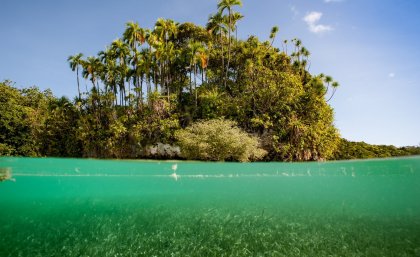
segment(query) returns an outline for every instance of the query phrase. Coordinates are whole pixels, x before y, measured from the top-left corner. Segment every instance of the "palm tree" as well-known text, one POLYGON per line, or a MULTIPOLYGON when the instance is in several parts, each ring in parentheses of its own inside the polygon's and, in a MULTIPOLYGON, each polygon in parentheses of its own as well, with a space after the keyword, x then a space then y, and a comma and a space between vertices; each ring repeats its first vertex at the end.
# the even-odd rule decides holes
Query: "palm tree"
POLYGON ((137 48, 138 45, 142 45, 145 42, 146 38, 145 30, 139 26, 140 25, 136 22, 137 23, 132 22, 128 22, 127 24, 126 22, 126 29, 123 35, 123 39, 131 48, 133 52, 136 52, 137 48))
POLYGON ((321 73, 319 76, 323 81, 323 82, 327 84, 326 89, 324 95, 324 96, 327 95, 327 94, 329 90, 330 83, 334 82, 333 81, 333 78, 331 76, 325 75, 321 73))
POLYGON ((146 29, 146 41, 149 46, 148 50, 143 52, 145 57, 147 57, 147 62, 149 66, 148 68, 149 72, 148 81, 150 85, 150 90, 149 94, 151 91, 151 81, 153 81, 155 89, 155 92, 157 92, 157 86, 158 88, 156 74, 157 74, 156 67, 157 67, 156 56, 156 49, 160 43, 159 39, 158 38, 155 33, 148 29, 147 31, 146 29))
POLYGON ((174 54, 174 46, 172 42, 168 42, 171 38, 175 38, 178 33, 178 24, 172 20, 159 18, 156 23, 154 31, 161 43, 157 50, 159 65, 160 73, 161 79, 160 77, 160 82, 162 90, 166 90, 168 94, 168 102, 169 100, 169 66, 170 60, 174 54))
POLYGON ((167 95, 168 101, 169 104, 170 102, 170 89, 172 82, 172 76, 171 67, 173 63, 179 54, 179 51, 175 49, 175 46, 173 42, 170 42, 166 44, 164 56, 166 71, 164 74, 164 83, 167 95))
POLYGON ((310 53, 305 47, 302 47, 300 52, 304 59, 305 58, 302 62, 306 63, 303 65, 303 69, 306 69, 306 65, 308 65, 308 71, 310 67, 309 59, 310 53))
POLYGON ((242 6, 242 4, 241 0, 220 0, 218 4, 218 9, 220 13, 223 13, 225 9, 226 10, 228 11, 228 58, 225 76, 224 85, 226 88, 226 84, 228 73, 230 63, 231 45, 231 36, 232 28, 235 27, 233 23, 232 14, 232 8, 235 6, 242 6))
POLYGON ((142 87, 144 75, 145 74, 144 69, 144 59, 143 61, 142 56, 141 52, 140 52, 135 51, 129 58, 129 60, 132 65, 132 69, 129 70, 129 77, 133 79, 133 83, 137 105, 139 107, 140 102, 142 102, 142 87))
POLYGON ((117 39, 112 42, 111 47, 112 51, 115 53, 115 57, 117 58, 119 63, 119 67, 118 71, 120 76, 118 80, 119 81, 120 93, 120 102, 121 104, 126 101, 125 99, 126 97, 125 82, 127 74, 127 60, 126 60, 130 53, 129 54, 129 49, 127 45, 120 39, 117 39))
POLYGON ((243 18, 244 16, 238 12, 233 12, 232 15, 232 31, 235 31, 235 38, 237 41, 238 36, 237 35, 238 28, 237 30, 237 22, 243 18))
MULTIPOLYGON (((154 53, 155 61, 158 77, 159 78, 155 78, 155 86, 157 86, 157 84, 160 84, 161 90, 162 92, 164 85, 163 77, 164 69, 164 64, 165 46, 163 42, 158 40, 158 42, 156 42, 154 47, 155 49, 154 53)), ((157 87, 156 90, 157 92, 157 87)))
POLYGON ((295 47, 295 51, 296 52, 292 53, 292 57, 295 57, 295 60, 298 62, 300 62, 301 51, 300 51, 302 43, 303 42, 299 39, 295 38, 291 41, 294 43, 295 47))
POLYGON ((283 52, 285 52, 287 56, 287 48, 288 40, 284 40, 282 46, 283 48, 283 52))
POLYGON ((99 59, 95 57, 91 56, 90 56, 86 59, 87 60, 82 62, 83 72, 82 71, 82 76, 86 79, 90 78, 94 90, 96 86, 97 87, 96 89, 99 94, 99 85, 97 81, 98 75, 99 77, 99 72, 101 63, 99 59))
POLYGON ((332 86, 333 90, 332 94, 328 100, 326 101, 329 102, 331 100, 335 93, 337 88, 339 87, 339 83, 335 81, 334 81, 331 86, 332 86))
POLYGON ((205 52, 204 45, 200 42, 193 41, 188 43, 188 54, 190 61, 190 93, 192 93, 192 88, 191 73, 194 72, 194 81, 195 99, 196 107, 197 105, 197 85, 196 81, 197 73, 197 64, 200 60, 201 63, 200 54, 201 52, 205 52))
POLYGON ((328 76, 325 76, 324 80, 326 84, 327 82, 327 87, 329 87, 329 84, 333 82, 333 78, 332 77, 327 75, 328 76))
POLYGON ((226 20, 223 16, 221 12, 217 12, 217 13, 211 16, 210 17, 206 26, 206 28, 211 34, 217 38, 219 38, 220 42, 219 42, 221 49, 222 67, 221 71, 222 71, 221 77, 224 79, 225 78, 224 73, 225 65, 224 60, 224 56, 223 39, 225 34, 226 36, 227 32, 226 25, 226 20))
POLYGON ((147 89, 146 91, 148 96, 150 95, 151 91, 151 71, 152 55, 149 48, 145 48, 141 50, 140 54, 142 62, 142 66, 143 68, 146 81, 147 89))
POLYGON ((103 75, 103 81, 105 85, 106 92, 109 92, 109 90, 114 94, 115 104, 116 105, 118 104, 117 100, 118 86, 117 88, 118 72, 118 67, 115 60, 111 58, 105 65, 103 75))
POLYGON ((271 42, 270 46, 272 46, 274 42, 276 36, 279 30, 278 26, 274 26, 271 30, 270 36, 271 42))
POLYGON ((178 31, 178 24, 176 23, 172 20, 159 18, 155 24, 155 32, 161 40, 167 43, 170 38, 176 36, 178 31))
POLYGON ((71 70, 74 71, 76 70, 77 78, 77 82, 79 99, 81 99, 80 85, 79 80, 79 66, 83 65, 82 64, 82 60, 83 54, 81 53, 71 56, 69 56, 67 60, 69 62, 71 70))
POLYGON ((114 50, 110 48, 107 47, 105 51, 100 51, 98 54, 100 61, 104 64, 104 68, 101 74, 101 79, 103 82, 105 86, 105 92, 113 91, 115 99, 115 104, 117 104, 117 97, 118 89, 117 85, 118 75, 116 55, 114 50))
MULTIPOLYGON (((136 75, 140 74, 137 72, 138 68, 139 57, 137 47, 142 45, 146 40, 146 33, 144 29, 139 26, 137 22, 136 23, 132 22, 128 22, 127 24, 126 22, 126 29, 123 35, 123 39, 125 43, 126 43, 130 46, 132 53, 131 59, 132 59, 133 70, 132 74, 134 87, 138 90, 140 80, 138 76, 136 75)), ((136 92, 138 98, 138 92, 136 92)), ((139 103, 139 101, 136 102, 139 103)), ((130 88, 129 91, 130 93, 130 88)), ((140 96, 141 98, 141 93, 140 96)), ((130 104, 130 99, 129 102, 130 104)))
POLYGON ((225 20, 221 12, 217 12, 216 14, 210 16, 206 25, 206 28, 208 32, 215 36, 221 35, 223 33, 227 33, 227 30, 225 26, 225 20))
POLYGON ((205 79, 207 77, 205 73, 208 65, 209 57, 208 49, 203 47, 197 54, 200 62, 200 68, 202 76, 202 83, 204 83, 205 79))

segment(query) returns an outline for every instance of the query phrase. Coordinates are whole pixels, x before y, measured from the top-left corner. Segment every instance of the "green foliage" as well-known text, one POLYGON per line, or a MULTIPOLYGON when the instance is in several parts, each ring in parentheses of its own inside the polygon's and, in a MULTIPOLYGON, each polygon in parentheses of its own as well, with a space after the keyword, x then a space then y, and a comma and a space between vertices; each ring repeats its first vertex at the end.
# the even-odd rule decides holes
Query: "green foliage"
POLYGON ((40 139, 42 136, 42 128, 45 123, 45 119, 47 115, 47 104, 50 97, 50 92, 40 92, 36 87, 20 90, 13 87, 11 81, 6 81, 0 84, 0 155, 10 155, 37 156, 41 155, 40 150, 40 139))
POLYGON ((15 152, 15 149, 13 147, 9 145, 4 143, 0 143, 0 156, 13 156, 15 152))
POLYGON ((0 155, 35 156, 70 156, 75 157, 80 155, 80 144, 75 138, 75 125, 78 118, 78 114, 74 105, 68 100, 64 98, 58 99, 53 97, 50 91, 41 92, 38 88, 34 87, 20 90, 13 87, 12 82, 6 81, 0 84, 0 155))
POLYGON ((420 147, 408 146, 410 147, 397 147, 390 145, 371 145, 364 142, 355 142, 349 141, 345 139, 341 139, 338 146, 338 150, 334 153, 333 158, 337 160, 352 159, 382 158, 413 155, 420 155, 420 147))
POLYGON ((45 120, 44 126, 42 128, 41 147, 40 147, 42 155, 46 156, 67 157, 80 157, 82 148, 81 141, 77 139, 76 135, 78 122, 80 117, 80 113, 77 109, 77 105, 75 105, 63 96, 62 98, 51 98, 48 104, 48 114, 45 120))
POLYGON ((27 133, 29 129, 29 125, 26 120, 26 111, 25 107, 21 105, 23 97, 18 90, 12 87, 10 82, 0 83, 0 155, 16 155, 23 154, 20 148, 24 146, 26 142, 27 133))
POLYGON ((235 122, 229 120, 219 119, 212 119, 214 120, 203 121, 199 121, 184 129, 177 132, 176 137, 181 148, 182 155, 187 159, 210 160, 215 161, 234 160, 243 162, 260 159, 266 154, 265 150, 259 148, 259 143, 257 138, 248 134, 236 126, 235 122))
MULTIPOLYGON (((191 23, 180 23, 167 19, 158 18, 153 29, 142 28, 135 22, 128 22, 121 38, 115 40, 96 56, 85 57, 80 52, 68 58, 70 69, 76 72, 78 95, 74 103, 64 98, 55 98, 50 91, 41 92, 36 88, 18 90, 8 81, 0 84, 0 155, 96 157, 101 158, 138 158, 145 157, 147 147, 159 143, 172 145, 175 141, 175 132, 200 120, 226 118, 237 123, 239 128, 259 138, 262 147, 267 153, 264 160, 289 161, 300 161, 391 156, 409 154, 411 150, 375 150, 373 146, 357 146, 355 152, 351 152, 352 146, 342 142, 334 125, 333 110, 328 104, 339 85, 332 77, 324 74, 313 75, 308 72, 310 53, 299 39, 284 40, 280 49, 273 45, 279 28, 273 27, 267 41, 260 41, 255 35, 243 40, 234 36, 239 20, 244 17, 234 10, 243 4, 238 0, 223 0, 218 3, 218 12, 210 17, 205 28, 191 23), (80 75, 85 79, 90 88, 80 89, 80 75)), ((242 159, 237 156, 204 159, 242 159)))
POLYGON ((199 103, 199 107, 197 116, 201 119, 214 119, 222 116, 227 112, 224 110, 225 106, 225 98, 224 93, 217 88, 208 88, 204 87, 200 88, 200 92, 198 98, 199 103))
POLYGON ((129 22, 121 38, 113 41, 107 49, 94 57, 83 59, 81 54, 69 57, 70 66, 77 74, 79 66, 83 76, 93 84, 82 104, 82 115, 78 135, 84 146, 83 155, 95 157, 138 157, 147 145, 159 143, 173 143, 175 131, 199 120, 216 119, 224 117, 236 122, 240 128, 260 138, 264 149, 268 152, 266 160, 296 161, 311 160, 324 160, 330 158, 337 146, 339 135, 333 124, 333 111, 324 98, 332 97, 338 84, 329 76, 313 76, 307 71, 309 52, 298 39, 291 40, 293 51, 289 56, 286 43, 282 51, 272 46, 279 28, 273 27, 268 41, 262 42, 253 35, 244 41, 232 36, 242 15, 233 10, 241 6, 241 1, 219 1, 218 12, 210 17, 206 28, 190 23, 180 24, 168 19, 158 19, 153 29, 142 29, 137 23, 129 22), (103 100, 104 95, 113 95, 114 100, 103 100), (327 95, 330 84, 334 91, 327 95), (103 107, 105 101, 107 108, 103 107))

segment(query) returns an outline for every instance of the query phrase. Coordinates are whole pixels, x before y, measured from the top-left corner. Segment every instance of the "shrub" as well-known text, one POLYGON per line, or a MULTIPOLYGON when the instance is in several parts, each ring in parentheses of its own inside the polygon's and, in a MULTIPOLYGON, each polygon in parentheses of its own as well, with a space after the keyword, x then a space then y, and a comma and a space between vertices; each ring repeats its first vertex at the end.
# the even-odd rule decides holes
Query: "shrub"
POLYGON ((183 157, 188 159, 220 161, 227 160, 231 160, 244 162, 252 160, 258 160, 265 156, 266 152, 265 150, 259 148, 259 139, 248 134, 239 128, 235 122, 233 121, 221 119, 214 119, 212 120, 197 122, 186 128, 176 132, 176 138, 181 148, 181 153, 183 157))

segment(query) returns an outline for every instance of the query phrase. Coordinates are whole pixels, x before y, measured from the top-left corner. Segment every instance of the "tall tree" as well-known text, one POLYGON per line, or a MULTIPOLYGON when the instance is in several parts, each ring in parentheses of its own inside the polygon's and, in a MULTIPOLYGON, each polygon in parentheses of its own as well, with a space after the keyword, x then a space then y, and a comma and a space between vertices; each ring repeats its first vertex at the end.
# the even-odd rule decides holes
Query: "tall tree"
POLYGON ((328 102, 331 100, 335 93, 337 88, 339 87, 339 83, 335 81, 331 83, 331 85, 333 89, 333 91, 331 95, 328 100, 325 101, 328 102))
POLYGON ((271 30, 270 37, 271 41, 270 46, 272 46, 274 42, 276 36, 279 30, 280 29, 276 26, 274 26, 271 30))
MULTIPOLYGON (((197 76, 197 64, 201 63, 200 53, 204 53, 205 52, 203 44, 201 42, 193 41, 189 42, 188 46, 189 52, 188 50, 188 54, 190 61, 190 75, 192 71, 194 74, 194 82, 195 100, 195 104, 197 107, 197 80, 196 82, 197 76)), ((192 93, 192 81, 190 81, 190 93, 192 93)), ((191 74, 190 77, 191 79, 191 74)))
POLYGON ((325 96, 328 92, 330 84, 331 83, 333 82, 333 78, 331 76, 327 75, 328 76, 324 76, 322 77, 325 83, 327 84, 325 94, 325 96))
POLYGON ((111 48, 115 54, 115 56, 118 60, 119 68, 118 67, 119 76, 118 83, 120 91, 120 104, 126 103, 126 95, 125 82, 127 74, 127 58, 129 55, 129 49, 127 45, 121 39, 117 39, 112 42, 111 47, 111 48))
MULTIPOLYGON (((227 28, 226 19, 224 19, 223 15, 220 11, 215 14, 210 16, 210 17, 206 26, 206 29, 216 38, 216 42, 219 41, 218 44, 220 46, 222 63, 221 76, 223 80, 225 82, 224 78, 225 78, 224 74, 225 70, 224 51, 224 43, 223 41, 226 34, 228 33, 227 28)), ((224 82, 224 87, 226 85, 224 82)))
POLYGON ((156 23, 154 31, 158 37, 161 43, 159 46, 157 54, 158 54, 160 74, 161 78, 160 78, 162 90, 166 90, 169 98, 169 84, 168 80, 169 74, 169 66, 170 60, 173 55, 173 43, 168 40, 175 38, 178 33, 178 24, 172 20, 159 18, 156 23))
POLYGON ((228 57, 226 69, 224 83, 225 88, 226 84, 229 70, 231 54, 231 36, 232 28, 236 26, 232 23, 234 22, 233 16, 233 12, 232 8, 235 6, 242 6, 242 1, 240 0, 220 0, 218 4, 218 8, 220 13, 223 13, 226 9, 228 13, 227 19, 228 17, 228 57))
POLYGON ((115 52, 110 48, 108 48, 104 51, 100 51, 98 54, 100 61, 103 63, 104 67, 101 73, 101 80, 103 81, 105 88, 105 92, 113 92, 115 99, 115 105, 117 105, 117 99, 118 87, 117 82, 118 78, 117 63, 115 52))
POLYGON ((131 22, 127 22, 129 23, 126 23, 126 28, 123 34, 123 39, 130 47, 133 52, 137 52, 137 47, 143 45, 141 44, 145 43, 146 37, 146 33, 144 29, 140 27, 138 23, 131 22))
POLYGON ((94 89, 99 93, 100 89, 99 88, 99 84, 97 80, 99 74, 101 63, 99 59, 95 57, 91 56, 90 56, 84 61, 82 61, 82 65, 83 69, 82 76, 85 78, 90 78, 91 81, 94 89))
MULTIPOLYGON (((138 93, 140 86, 139 84, 141 80, 138 75, 140 75, 138 67, 139 58, 138 51, 138 47, 145 43, 146 37, 146 33, 144 29, 140 27, 138 23, 128 22, 126 25, 126 30, 124 31, 123 38, 124 42, 129 45, 132 52, 131 57, 133 68, 133 72, 131 72, 133 79, 133 83, 136 90, 136 98, 141 97, 141 89, 138 93)), ((138 99, 136 103, 139 103, 138 99)))
POLYGON ((82 59, 83 55, 82 53, 78 53, 78 54, 71 56, 68 57, 67 61, 69 62, 71 70, 74 71, 76 70, 77 78, 77 83, 79 99, 81 99, 81 95, 79 79, 79 67, 82 66, 82 59))

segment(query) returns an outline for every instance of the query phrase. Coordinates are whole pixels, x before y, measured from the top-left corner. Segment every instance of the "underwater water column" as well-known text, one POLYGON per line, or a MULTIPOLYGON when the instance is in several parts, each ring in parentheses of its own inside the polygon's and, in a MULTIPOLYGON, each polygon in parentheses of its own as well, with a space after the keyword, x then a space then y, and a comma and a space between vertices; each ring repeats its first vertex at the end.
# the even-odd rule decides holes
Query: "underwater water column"
POLYGON ((405 158, 314 163, 229 163, 130 161, 42 158, 0 158, 0 173, 5 179, 0 184, 0 256, 328 256, 420 256, 420 157, 405 158))

